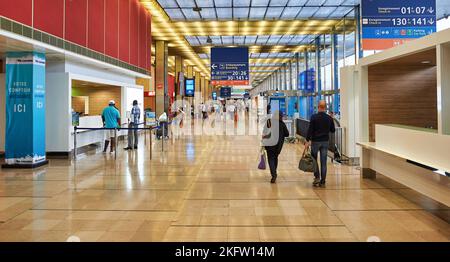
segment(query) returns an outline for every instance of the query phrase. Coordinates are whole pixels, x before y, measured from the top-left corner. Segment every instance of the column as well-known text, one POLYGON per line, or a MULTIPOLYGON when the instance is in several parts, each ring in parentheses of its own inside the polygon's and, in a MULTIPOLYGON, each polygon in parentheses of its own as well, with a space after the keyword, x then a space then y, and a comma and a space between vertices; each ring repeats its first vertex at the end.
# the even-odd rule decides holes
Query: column
POLYGON ((155 65, 156 69, 155 69, 156 101, 156 113, 157 117, 164 112, 168 112, 168 106, 169 100, 167 96, 168 92, 167 68, 168 66, 168 46, 167 42, 163 41, 156 41, 155 46, 155 65))
MULTIPOLYGON (((175 77, 176 81, 175 84, 175 88, 176 100, 178 100, 182 99, 179 88, 181 88, 179 87, 184 85, 182 84, 180 84, 180 76, 181 73, 184 74, 184 61, 183 57, 179 56, 175 56, 175 77)), ((182 81, 184 81, 184 76, 181 80, 182 81)))
POLYGON ((338 64, 338 60, 337 53, 338 55, 337 44, 337 40, 338 38, 336 33, 332 31, 331 38, 331 61, 332 83, 332 87, 335 92, 333 102, 333 112, 335 113, 339 112, 340 104, 339 86, 338 77, 339 71, 338 64))
POLYGON ((201 85, 201 76, 200 72, 195 71, 195 93, 194 97, 195 99, 195 103, 200 103, 201 101, 201 96, 203 91, 201 85))
POLYGON ((47 164, 46 155, 46 85, 45 79, 46 75, 46 59, 45 54, 34 52, 8 52, 6 55, 6 94, 5 101, 6 105, 5 156, 5 164, 1 167, 26 168, 33 168, 47 164))
POLYGON ((361 34, 362 34, 361 23, 361 6, 359 5, 355 7, 355 20, 356 24, 355 41, 356 41, 355 46, 355 64, 358 64, 359 60, 359 59, 363 57, 362 43, 362 39, 361 34))
POLYGON ((292 61, 289 61, 289 81, 290 85, 289 86, 289 90, 294 90, 293 86, 294 86, 293 80, 292 67, 292 61))
POLYGON ((193 78, 194 76, 194 66, 191 65, 187 67, 187 78, 193 78))
POLYGON ((321 59, 320 46, 321 44, 320 37, 317 37, 315 40, 315 62, 316 82, 315 80, 316 87, 315 89, 318 94, 316 101, 317 102, 322 99, 321 90, 321 59))
POLYGON ((445 135, 450 135, 450 74, 448 74, 450 67, 450 46, 440 44, 437 48, 437 88, 438 124, 438 133, 445 135))

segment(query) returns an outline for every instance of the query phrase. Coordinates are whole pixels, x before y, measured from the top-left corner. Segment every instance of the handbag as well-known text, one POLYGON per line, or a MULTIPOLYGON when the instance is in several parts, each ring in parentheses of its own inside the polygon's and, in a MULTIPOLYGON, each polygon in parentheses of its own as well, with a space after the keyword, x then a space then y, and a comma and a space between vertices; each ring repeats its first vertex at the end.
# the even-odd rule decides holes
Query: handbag
POLYGON ((263 146, 262 148, 261 146, 260 159, 258 166, 258 169, 263 170, 267 169, 266 168, 266 156, 264 150, 263 146))
POLYGON ((298 168, 302 171, 307 172, 313 173, 317 171, 318 167, 317 165, 317 161, 312 157, 309 147, 307 149, 306 147, 300 160, 298 168))

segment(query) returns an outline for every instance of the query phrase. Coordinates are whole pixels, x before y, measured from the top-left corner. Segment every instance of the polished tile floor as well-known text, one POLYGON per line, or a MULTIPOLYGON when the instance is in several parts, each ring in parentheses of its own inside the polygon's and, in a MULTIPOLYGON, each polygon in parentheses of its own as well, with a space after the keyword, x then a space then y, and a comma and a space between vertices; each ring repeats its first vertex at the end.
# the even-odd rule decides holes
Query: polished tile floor
MULTIPOLYGON (((161 152, 161 141, 153 141, 153 160, 149 159, 149 139, 141 138, 139 150, 127 152, 119 149, 117 161, 112 154, 92 153, 81 155, 76 162, 65 160, 51 160, 48 166, 35 170, 0 170, 0 241, 65 241, 71 236, 76 236, 82 241, 353 241, 365 241, 373 235, 383 241, 450 241, 450 226, 447 220, 438 217, 404 196, 412 193, 401 185, 381 177, 374 180, 361 179, 358 169, 330 162, 327 188, 311 188, 312 175, 298 171, 297 166, 302 150, 301 144, 286 144, 280 158, 278 180, 276 184, 269 184, 270 173, 256 169, 259 146, 258 136, 197 135, 188 137, 184 136, 166 141, 165 152, 161 152)), ((435 203, 430 208, 448 215, 448 208, 435 203)))

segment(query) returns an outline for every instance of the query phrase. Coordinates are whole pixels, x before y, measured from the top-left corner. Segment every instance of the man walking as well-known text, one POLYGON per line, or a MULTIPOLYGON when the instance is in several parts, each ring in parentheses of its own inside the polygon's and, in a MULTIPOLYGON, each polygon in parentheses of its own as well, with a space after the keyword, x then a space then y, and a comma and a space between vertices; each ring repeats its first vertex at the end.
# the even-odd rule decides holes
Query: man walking
MULTIPOLYGON (((133 100, 133 107, 131 111, 131 120, 129 124, 129 128, 138 128, 140 119, 141 112, 137 100, 133 100)), ((129 129, 128 132, 128 147, 124 148, 126 150, 137 149, 138 147, 138 131, 137 129, 129 129), (133 141, 134 143, 134 148, 133 145, 133 141)))
POLYGON ((318 169, 314 174, 315 178, 312 186, 319 187, 325 187, 327 171, 327 155, 329 143, 329 134, 335 132, 335 127, 333 119, 326 113, 326 102, 322 100, 319 102, 318 109, 318 113, 312 115, 310 121, 308 132, 306 137, 307 143, 304 145, 307 147, 311 146, 311 153, 313 158, 317 161, 319 151, 320 153, 320 173, 318 169))
MULTIPOLYGON (((115 101, 110 99, 108 107, 104 108, 102 115, 103 124, 105 128, 119 128, 120 126, 120 115, 119 111, 115 108, 115 101)), ((111 142, 111 147, 110 152, 113 153, 116 147, 115 134, 115 130, 111 129, 110 130, 106 130, 106 136, 104 148, 103 153, 106 153, 110 140, 111 142)))

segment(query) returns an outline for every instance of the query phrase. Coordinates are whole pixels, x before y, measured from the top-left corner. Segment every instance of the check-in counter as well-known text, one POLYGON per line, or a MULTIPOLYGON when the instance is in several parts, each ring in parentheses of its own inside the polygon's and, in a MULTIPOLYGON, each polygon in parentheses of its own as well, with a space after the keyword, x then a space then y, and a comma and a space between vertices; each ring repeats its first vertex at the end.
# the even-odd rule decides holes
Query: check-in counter
MULTIPOLYGON (((77 131, 77 147, 81 147, 86 146, 92 144, 102 143, 105 138, 105 130, 85 130, 81 129, 77 131)), ((100 115, 94 116, 88 116, 80 117, 79 122, 79 127, 84 128, 99 128, 103 127, 102 119, 100 115)), ((74 135, 74 131, 72 128, 72 138, 74 135)), ((73 143, 71 147, 73 150, 73 143)))

